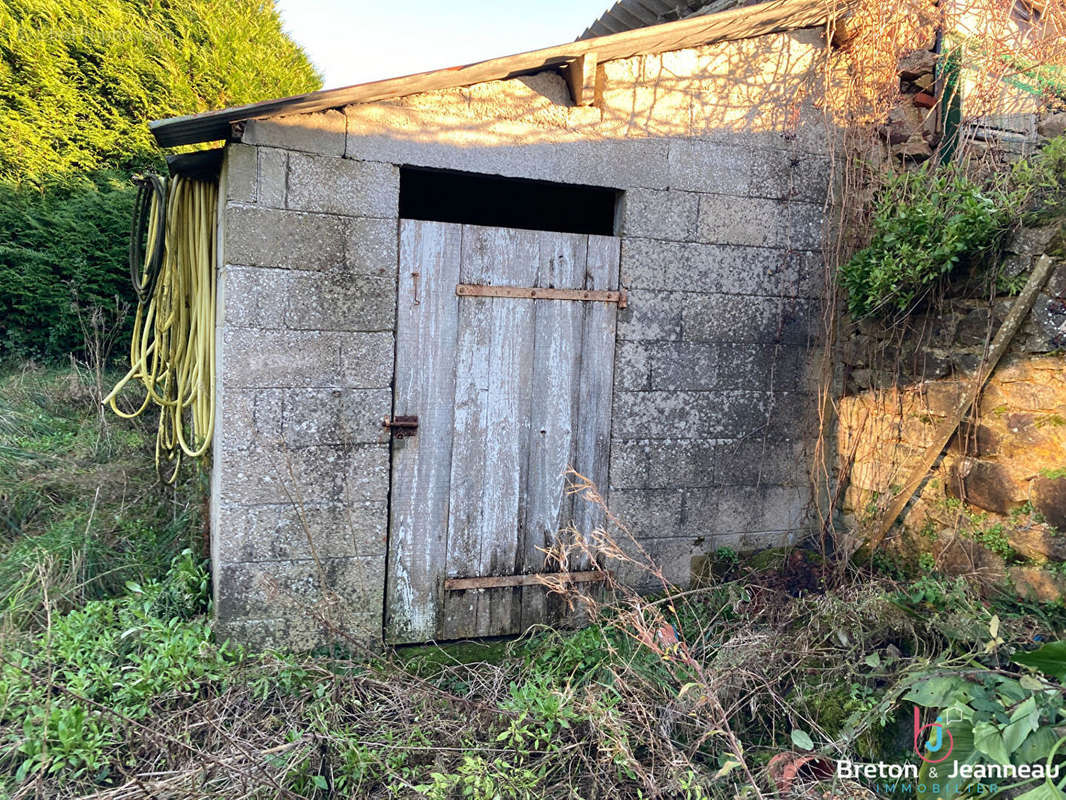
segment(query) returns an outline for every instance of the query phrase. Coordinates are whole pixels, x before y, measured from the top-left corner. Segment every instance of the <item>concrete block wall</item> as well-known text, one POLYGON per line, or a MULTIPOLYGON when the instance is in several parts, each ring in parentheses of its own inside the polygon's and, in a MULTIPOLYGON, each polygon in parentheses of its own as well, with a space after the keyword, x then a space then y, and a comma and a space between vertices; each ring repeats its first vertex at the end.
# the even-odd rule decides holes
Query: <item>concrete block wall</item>
MULTIPOLYGON (((254 644, 310 645, 322 638, 313 607, 370 640, 380 636, 387 524, 388 446, 379 426, 391 403, 399 164, 614 187, 624 192, 617 222, 623 284, 629 291, 629 307, 619 313, 608 502, 646 551, 680 584, 688 583, 699 559, 721 546, 745 549, 782 544, 798 536, 809 524, 807 471, 815 404, 811 373, 817 365, 823 278, 820 248, 829 165, 826 128, 813 104, 820 84, 814 65, 823 46, 818 32, 805 31, 606 63, 595 107, 573 107, 563 78, 551 72, 318 113, 250 122, 226 156, 220 278, 218 424, 213 493, 217 612, 224 631, 254 644)), ((652 582, 647 574, 633 573, 632 583, 652 582)))
MULTIPOLYGON (((722 193, 684 189, 627 191, 622 208, 622 282, 629 290, 630 302, 619 318, 610 467, 609 504, 647 555, 658 562, 669 580, 685 585, 703 558, 721 546, 741 551, 793 542, 809 528, 811 492, 807 475, 815 433, 816 373, 819 366, 823 270, 820 249, 824 212, 807 183, 804 198, 784 198, 787 182, 750 180, 770 160, 805 163, 803 157, 785 149, 732 153, 730 182, 704 184, 722 193)), ((715 144, 687 142, 679 162, 687 175, 707 174, 715 144)), ((630 581, 654 583, 652 574, 633 570, 630 581)), ((828 181, 827 169, 819 179, 823 193, 828 181)))
POLYGON ((216 608, 221 634, 255 645, 309 647, 321 642, 330 623, 370 643, 380 640, 387 524, 388 446, 380 421, 391 410, 397 257, 398 169, 392 165, 343 160, 344 116, 335 112, 307 117, 300 131, 307 151, 235 143, 227 147, 223 171, 219 263, 217 425, 214 446, 212 525, 216 608))

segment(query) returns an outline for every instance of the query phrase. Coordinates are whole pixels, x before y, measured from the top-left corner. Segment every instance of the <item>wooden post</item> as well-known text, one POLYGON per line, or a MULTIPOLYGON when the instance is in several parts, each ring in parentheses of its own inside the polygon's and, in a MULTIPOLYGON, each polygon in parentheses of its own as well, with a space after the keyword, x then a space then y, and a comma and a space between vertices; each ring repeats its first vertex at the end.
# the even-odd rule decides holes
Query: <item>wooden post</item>
POLYGON ((593 105, 595 98, 595 83, 597 64, 597 57, 595 52, 587 52, 568 62, 565 68, 566 77, 575 106, 588 106, 593 105))
POLYGON ((979 367, 970 386, 963 395, 955 409, 937 429, 932 443, 927 449, 901 490, 893 499, 873 534, 865 543, 871 554, 880 544, 914 494, 926 480, 928 473, 954 434, 962 419, 967 413, 1028 315, 1038 294, 1048 279, 1054 262, 1045 254, 1038 261, 1027 283, 1015 301, 993 340, 988 356, 979 367))

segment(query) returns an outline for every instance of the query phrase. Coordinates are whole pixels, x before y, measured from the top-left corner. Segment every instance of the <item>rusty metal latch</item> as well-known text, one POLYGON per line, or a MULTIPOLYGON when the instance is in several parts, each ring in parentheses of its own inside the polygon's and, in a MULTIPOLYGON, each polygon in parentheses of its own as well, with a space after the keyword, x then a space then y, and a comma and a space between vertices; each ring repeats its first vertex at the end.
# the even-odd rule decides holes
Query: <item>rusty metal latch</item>
POLYGON ((383 418, 383 427, 387 429, 394 438, 407 438, 415 435, 417 431, 419 423, 419 418, 415 415, 398 415, 391 418, 387 416, 383 418))

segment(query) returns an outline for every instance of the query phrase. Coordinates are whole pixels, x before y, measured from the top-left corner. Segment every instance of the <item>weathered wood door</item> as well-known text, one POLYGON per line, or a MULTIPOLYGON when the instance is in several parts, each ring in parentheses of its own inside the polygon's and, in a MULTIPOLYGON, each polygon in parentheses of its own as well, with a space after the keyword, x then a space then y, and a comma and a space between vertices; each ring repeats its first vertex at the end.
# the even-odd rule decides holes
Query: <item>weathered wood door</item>
POLYGON ((586 533, 601 522, 596 507, 569 493, 565 472, 569 466, 606 489, 617 304, 609 301, 461 295, 467 285, 607 291, 618 290, 618 240, 613 237, 401 220, 394 415, 418 416, 417 433, 393 440, 385 638, 395 643, 513 634, 539 622, 552 622, 554 598, 540 585, 469 589, 446 587, 448 579, 545 573, 544 548, 570 523, 586 533))

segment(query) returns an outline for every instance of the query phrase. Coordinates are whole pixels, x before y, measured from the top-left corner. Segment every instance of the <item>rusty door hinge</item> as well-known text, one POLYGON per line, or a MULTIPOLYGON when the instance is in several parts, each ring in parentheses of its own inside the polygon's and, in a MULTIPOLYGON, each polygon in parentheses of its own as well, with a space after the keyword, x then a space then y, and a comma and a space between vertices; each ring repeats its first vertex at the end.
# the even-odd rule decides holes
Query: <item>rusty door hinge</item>
POLYGON ((487 297, 544 300, 590 301, 597 302, 615 303, 620 310, 627 307, 627 296, 624 289, 612 290, 568 289, 486 285, 477 284, 457 284, 456 295, 463 297, 487 297))
POLYGON ((460 591, 474 589, 481 589, 544 585, 549 581, 560 581, 564 583, 578 583, 607 582, 611 576, 610 572, 603 570, 563 573, 540 573, 515 575, 459 578, 450 578, 445 580, 444 587, 446 591, 460 591))
POLYGON ((383 427, 390 431, 391 435, 397 438, 405 438, 416 435, 419 423, 419 418, 415 415, 398 415, 391 418, 387 416, 383 419, 383 427))

